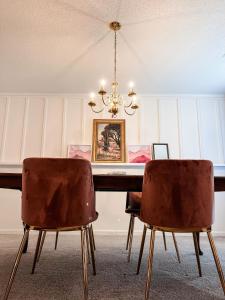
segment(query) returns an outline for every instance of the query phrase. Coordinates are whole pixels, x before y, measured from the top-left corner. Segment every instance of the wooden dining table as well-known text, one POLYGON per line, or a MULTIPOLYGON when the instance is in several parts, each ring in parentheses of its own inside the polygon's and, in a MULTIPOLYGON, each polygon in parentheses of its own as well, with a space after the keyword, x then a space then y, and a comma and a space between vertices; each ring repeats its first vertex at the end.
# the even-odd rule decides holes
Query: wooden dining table
MULTIPOLYGON (((93 174, 94 187, 95 191, 127 192, 128 191, 142 191, 143 175, 139 175, 117 174, 93 174)), ((22 173, 0 173, 0 188, 18 190, 22 190, 22 173)), ((225 176, 214 176, 214 192, 221 192, 225 191, 225 176)))
MULTIPOLYGON (((93 174, 94 187, 95 191, 102 192, 102 191, 115 192, 122 192, 137 191, 141 192, 142 190, 143 175, 138 175, 116 174, 93 174)), ((0 173, 0 188, 7 189, 18 190, 22 191, 22 173, 0 173)), ((225 191, 225 176, 214 176, 214 192, 221 192, 225 191)), ((23 251, 26 252, 27 250, 27 244, 23 251)), ((200 255, 203 252, 200 250, 200 255)), ((199 235, 198 238, 199 241, 199 235)))

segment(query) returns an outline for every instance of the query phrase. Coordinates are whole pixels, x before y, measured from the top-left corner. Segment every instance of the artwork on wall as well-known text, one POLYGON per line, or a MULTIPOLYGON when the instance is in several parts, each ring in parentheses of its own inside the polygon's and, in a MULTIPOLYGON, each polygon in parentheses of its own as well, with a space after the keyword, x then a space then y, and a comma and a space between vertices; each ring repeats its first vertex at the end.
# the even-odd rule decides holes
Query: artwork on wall
POLYGON ((151 149, 150 145, 129 145, 128 148, 128 162, 131 163, 145 163, 150 160, 151 160, 151 149))
POLYGON ((169 159, 169 151, 168 144, 166 143, 153 143, 152 146, 152 158, 155 159, 169 159))
POLYGON ((91 161, 91 145, 69 145, 68 148, 68 158, 83 158, 88 160, 91 161))
POLYGON ((92 152, 92 160, 95 162, 125 162, 126 157, 125 156, 125 120, 119 119, 93 119, 93 134, 92 147, 93 151, 92 152))

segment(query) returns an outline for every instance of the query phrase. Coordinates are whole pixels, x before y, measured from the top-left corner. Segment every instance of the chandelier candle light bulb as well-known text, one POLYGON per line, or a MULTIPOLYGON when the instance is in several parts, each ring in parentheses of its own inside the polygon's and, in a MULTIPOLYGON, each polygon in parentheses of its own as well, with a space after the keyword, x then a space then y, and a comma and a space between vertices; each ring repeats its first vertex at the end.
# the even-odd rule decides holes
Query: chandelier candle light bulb
POLYGON ((106 83, 106 82, 103 78, 100 83, 100 89, 103 89, 104 90, 106 83))
POLYGON ((116 118, 119 111, 119 106, 123 106, 125 113, 129 115, 133 115, 136 111, 138 107, 136 100, 136 93, 133 88, 135 83, 131 82, 129 84, 128 98, 130 99, 128 104, 126 104, 126 100, 124 101, 123 97, 119 94, 118 90, 117 73, 117 31, 121 29, 121 25, 118 21, 114 21, 109 24, 110 29, 114 32, 114 80, 111 86, 111 91, 108 96, 106 96, 107 92, 105 89, 106 82, 104 79, 100 81, 100 88, 98 93, 102 101, 103 106, 99 109, 95 109, 96 104, 95 99, 95 95, 91 94, 90 96, 90 100, 88 104, 91 108, 93 112, 98 113, 102 112, 106 106, 108 108, 108 112, 112 114, 112 118, 116 118))
POLYGON ((134 84, 135 83, 131 81, 130 83, 129 81, 129 87, 132 91, 133 90, 134 84))
POLYGON ((90 93, 90 97, 93 101, 95 97, 95 93, 91 92, 93 93, 90 93))

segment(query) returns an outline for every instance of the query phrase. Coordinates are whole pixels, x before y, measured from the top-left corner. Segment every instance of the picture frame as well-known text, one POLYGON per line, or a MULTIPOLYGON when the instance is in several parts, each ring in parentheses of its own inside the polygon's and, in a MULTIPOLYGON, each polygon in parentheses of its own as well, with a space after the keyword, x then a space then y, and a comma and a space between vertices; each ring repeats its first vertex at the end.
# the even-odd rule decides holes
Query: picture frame
POLYGON ((121 163, 126 161, 125 142, 125 119, 93 119, 93 127, 92 150, 92 161, 95 162, 121 163))
POLYGON ((128 152, 127 159, 128 163, 145 163, 151 160, 151 146, 149 145, 128 145, 127 148, 128 148, 128 152))
POLYGON ((91 149, 91 145, 68 145, 67 157, 70 158, 83 158, 88 160, 91 161, 92 153, 91 149))
POLYGON ((152 157, 154 160, 159 159, 169 159, 169 150, 168 143, 153 143, 152 146, 152 157))

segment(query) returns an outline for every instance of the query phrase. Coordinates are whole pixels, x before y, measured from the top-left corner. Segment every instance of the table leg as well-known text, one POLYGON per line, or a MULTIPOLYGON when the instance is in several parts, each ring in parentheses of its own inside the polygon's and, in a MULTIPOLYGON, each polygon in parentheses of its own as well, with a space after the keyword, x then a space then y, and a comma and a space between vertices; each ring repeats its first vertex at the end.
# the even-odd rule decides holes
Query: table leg
POLYGON ((203 255, 203 253, 200 247, 200 233, 198 232, 196 233, 197 237, 198 247, 199 251, 199 255, 203 255))
MULTIPOLYGON (((29 232, 28 234, 27 241, 26 242, 23 249, 23 253, 26 253, 27 252, 29 237, 29 232)), ((26 229, 26 225, 23 221, 24 233, 26 229)))

